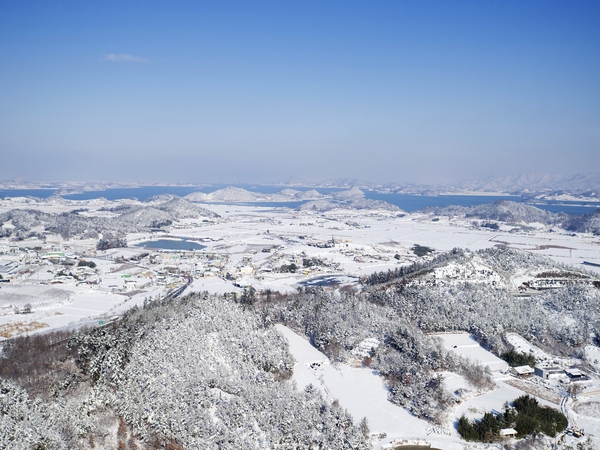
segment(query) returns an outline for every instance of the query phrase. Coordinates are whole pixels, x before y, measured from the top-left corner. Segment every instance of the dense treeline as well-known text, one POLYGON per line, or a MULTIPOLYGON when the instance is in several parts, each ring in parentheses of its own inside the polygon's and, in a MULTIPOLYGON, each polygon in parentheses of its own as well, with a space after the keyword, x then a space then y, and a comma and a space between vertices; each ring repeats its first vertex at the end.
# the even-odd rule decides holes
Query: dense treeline
POLYGON ((53 412, 45 403, 38 401, 32 401, 26 391, 16 383, 0 378, 0 448, 5 449, 59 449, 66 448, 64 441, 59 433, 57 424, 53 416, 53 412))
POLYGON ((474 259, 478 258, 492 269, 510 275, 517 270, 530 269, 549 269, 556 268, 561 269, 568 273, 574 271, 572 267, 552 261, 545 257, 534 255, 530 253, 513 250, 503 247, 495 247, 472 252, 458 248, 439 254, 427 261, 417 261, 409 265, 399 267, 395 269, 373 273, 360 279, 362 285, 369 286, 392 282, 414 274, 424 275, 431 270, 452 263, 466 265, 474 259))
POLYGON ((597 236, 600 236, 600 208, 598 208, 592 212, 582 215, 572 216, 564 225, 567 230, 581 232, 590 232, 597 236))
POLYGON ((462 438, 469 441, 492 442, 500 439, 500 429, 511 428, 517 430, 517 437, 521 438, 534 433, 540 432, 550 436, 554 436, 565 429, 568 424, 567 418, 559 411, 549 407, 542 407, 535 398, 525 395, 514 400, 513 407, 506 405, 503 412, 495 415, 489 412, 485 413, 482 419, 473 421, 468 419, 463 415, 458 422, 457 429, 462 438))
MULTIPOLYGON (((378 284, 411 274, 416 275, 406 282, 392 284, 385 289, 367 290, 360 294, 332 294, 319 289, 304 289, 282 301, 269 305, 266 309, 273 319, 288 325, 307 336, 312 344, 334 360, 345 360, 361 341, 369 337, 377 337, 382 344, 368 357, 369 363, 387 379, 391 401, 408 408, 417 416, 439 421, 450 400, 441 388, 435 372, 439 370, 475 372, 462 363, 452 365, 438 343, 424 332, 465 331, 471 333, 484 345, 500 354, 504 352, 514 365, 535 364, 535 359, 530 355, 518 355, 503 338, 507 332, 516 332, 557 353, 574 353, 580 345, 598 338, 593 330, 600 330, 600 290, 590 286, 575 284, 545 292, 525 300, 515 298, 510 286, 510 279, 496 284, 466 281, 445 285, 419 283, 419 278, 427 276, 429 270, 450 263, 464 267, 476 259, 492 270, 508 278, 517 271, 574 270, 545 258, 504 248, 494 248, 473 253, 456 249, 451 252, 437 256, 429 262, 372 275, 365 284, 378 284)), ((475 386, 479 376, 481 390, 489 385, 484 373, 471 377, 475 386)))
POLYGON ((106 250, 116 248, 127 248, 127 243, 126 239, 121 237, 106 236, 106 237, 100 239, 97 244, 97 250, 106 250))
MULTIPOLYGON (((418 261, 406 266, 401 266, 395 269, 379 272, 375 272, 367 276, 361 277, 360 281, 363 285, 370 286, 387 283, 396 280, 415 274, 427 271, 451 261, 455 260, 460 261, 464 256, 464 252, 460 249, 456 248, 449 252, 440 254, 429 261, 422 262, 418 261)), ((430 252, 426 251, 418 256, 425 256, 430 252)), ((428 248, 426 247, 415 246, 414 248, 428 248)))
POLYGON ((499 355, 501 359, 505 360, 511 367, 516 367, 528 365, 534 368, 536 363, 536 359, 533 354, 521 353, 511 349, 510 351, 504 352, 499 355))
POLYGON ((72 333, 66 332, 51 332, 29 336, 15 337, 3 343, 0 367, 0 378, 10 379, 25 387, 30 394, 47 398, 52 395, 53 387, 60 382, 65 385, 78 376, 78 372, 72 361, 76 354, 74 350, 67 348, 66 342, 72 333))

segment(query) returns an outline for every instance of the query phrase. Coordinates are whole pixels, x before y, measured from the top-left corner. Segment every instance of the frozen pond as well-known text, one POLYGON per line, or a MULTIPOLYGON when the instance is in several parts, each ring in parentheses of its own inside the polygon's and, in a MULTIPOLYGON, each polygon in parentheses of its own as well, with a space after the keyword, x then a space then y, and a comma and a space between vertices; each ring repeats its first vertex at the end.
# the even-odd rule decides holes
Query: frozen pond
POLYGON ((324 286, 322 287, 331 286, 341 285, 358 284, 359 278, 354 276, 350 276, 342 274, 328 274, 326 275, 318 276, 298 283, 303 286, 307 286, 311 287, 318 286, 324 286))

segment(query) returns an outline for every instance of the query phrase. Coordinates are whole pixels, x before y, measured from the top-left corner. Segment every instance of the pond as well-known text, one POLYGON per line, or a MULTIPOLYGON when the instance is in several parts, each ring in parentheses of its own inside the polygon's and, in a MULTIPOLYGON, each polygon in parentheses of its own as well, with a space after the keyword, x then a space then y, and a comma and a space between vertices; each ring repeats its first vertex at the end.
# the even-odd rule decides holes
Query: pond
POLYGON ((358 284, 359 278, 355 276, 350 276, 343 274, 328 274, 319 276, 299 282, 300 285, 312 287, 317 286, 327 287, 328 286, 335 286, 353 284, 358 284))
POLYGON ((146 241, 134 244, 135 246, 155 249, 170 250, 180 250, 187 251, 200 250, 206 247, 194 241, 189 240, 185 239, 157 239, 155 240, 146 241))

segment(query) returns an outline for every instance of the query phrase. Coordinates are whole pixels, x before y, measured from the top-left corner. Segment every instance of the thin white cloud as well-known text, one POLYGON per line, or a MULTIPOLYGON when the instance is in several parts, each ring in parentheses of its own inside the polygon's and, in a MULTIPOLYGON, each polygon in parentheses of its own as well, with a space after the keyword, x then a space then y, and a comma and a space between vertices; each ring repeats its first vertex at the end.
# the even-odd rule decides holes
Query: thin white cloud
POLYGON ((105 61, 116 62, 125 62, 144 63, 148 63, 148 59, 127 54, 120 54, 110 53, 105 56, 105 61))

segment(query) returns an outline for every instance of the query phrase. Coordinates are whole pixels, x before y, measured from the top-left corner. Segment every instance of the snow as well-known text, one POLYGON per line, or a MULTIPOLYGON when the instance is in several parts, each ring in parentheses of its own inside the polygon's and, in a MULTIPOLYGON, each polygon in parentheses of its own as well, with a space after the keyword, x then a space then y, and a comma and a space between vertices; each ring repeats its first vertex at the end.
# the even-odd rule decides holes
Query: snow
POLYGON ((507 333, 506 337, 508 341, 514 348, 516 352, 522 353, 533 354, 536 360, 548 360, 552 359, 548 354, 519 335, 515 333, 507 333))
POLYGON ((352 355, 360 359, 369 356, 372 350, 378 348, 381 342, 376 338, 370 337, 372 338, 367 338, 360 342, 352 351, 352 355))
POLYGON ((596 444, 600 443, 600 391, 597 385, 593 391, 593 395, 588 396, 580 394, 577 400, 572 406, 572 408, 568 413, 578 427, 584 429, 587 435, 593 435, 596 440, 596 444))
POLYGON ((212 293, 221 294, 231 292, 240 292, 243 290, 233 285, 230 281, 223 280, 219 278, 213 277, 205 277, 194 280, 190 286, 186 290, 186 292, 202 292, 206 291, 212 293))
POLYGON ((592 345, 585 346, 585 357, 589 364, 591 364, 596 370, 600 372, 600 348, 592 345))
POLYGON ((315 363, 322 364, 329 364, 328 358, 324 354, 313 347, 302 337, 283 325, 278 324, 274 327, 287 339, 290 346, 290 350, 296 361, 293 369, 294 373, 293 378, 299 390, 304 390, 307 386, 311 384, 320 389, 323 394, 327 394, 321 383, 316 379, 313 372, 310 368, 310 365, 315 363))
POLYGON ((482 365, 489 367, 492 372, 505 372, 508 368, 508 364, 479 345, 469 334, 463 333, 446 333, 435 335, 442 339, 445 348, 482 365))
POLYGON ((331 400, 338 400, 341 406, 347 409, 357 423, 365 416, 372 432, 383 432, 387 434, 386 438, 377 442, 375 448, 379 448, 394 441, 403 439, 418 440, 430 435, 427 439, 435 447, 447 449, 461 449, 458 434, 450 429, 451 435, 431 435, 431 424, 424 420, 416 418, 403 408, 393 404, 387 400, 388 393, 382 380, 377 373, 367 368, 351 366, 347 364, 340 364, 333 366, 325 355, 310 345, 308 341, 283 325, 276 325, 277 330, 288 340, 291 352, 296 360, 293 378, 299 390, 310 384, 316 386, 331 400))
POLYGON ((77 322, 83 319, 97 317, 105 314, 124 302, 127 298, 119 295, 107 293, 89 291, 75 297, 76 298, 70 304, 62 306, 53 310, 52 315, 41 318, 41 321, 48 324, 52 328, 56 328, 68 325, 73 322, 77 322))
POLYGON ((447 391, 453 393, 461 389, 470 389, 471 387, 466 379, 462 376, 452 372, 444 371, 439 373, 443 376, 445 386, 447 391))
POLYGON ((524 394, 524 392, 501 381, 497 381, 498 388, 479 396, 471 398, 459 405, 455 412, 455 416, 457 419, 463 414, 469 418, 481 418, 485 412, 494 411, 502 411, 505 402, 510 402, 516 398, 524 394))
POLYGON ((50 301, 40 306, 44 302, 33 303, 33 312, 29 314, 6 314, 0 316, 0 325, 21 321, 42 323, 47 325, 45 330, 60 328, 77 323, 88 323, 92 320, 104 318, 108 315, 118 314, 135 305, 142 305, 145 297, 158 292, 146 292, 131 299, 127 296, 89 289, 74 289, 73 294, 66 292, 70 296, 54 302, 50 301))

